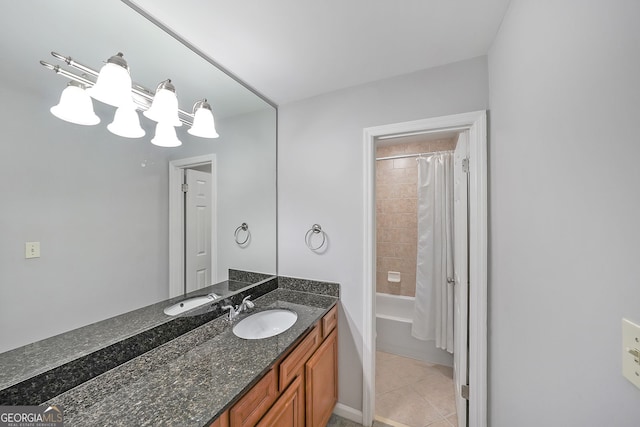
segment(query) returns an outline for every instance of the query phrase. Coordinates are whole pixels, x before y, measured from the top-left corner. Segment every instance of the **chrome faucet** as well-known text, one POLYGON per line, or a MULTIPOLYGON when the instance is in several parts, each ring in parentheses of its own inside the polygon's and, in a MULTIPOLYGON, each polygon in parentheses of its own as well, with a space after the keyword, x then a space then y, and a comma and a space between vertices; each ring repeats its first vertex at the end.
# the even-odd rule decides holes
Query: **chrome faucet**
POLYGON ((234 308, 233 305, 227 305, 220 307, 224 310, 229 310, 228 320, 232 322, 244 311, 246 311, 255 307, 255 303, 254 303, 248 299, 252 296, 246 296, 242 301, 240 305, 234 308))

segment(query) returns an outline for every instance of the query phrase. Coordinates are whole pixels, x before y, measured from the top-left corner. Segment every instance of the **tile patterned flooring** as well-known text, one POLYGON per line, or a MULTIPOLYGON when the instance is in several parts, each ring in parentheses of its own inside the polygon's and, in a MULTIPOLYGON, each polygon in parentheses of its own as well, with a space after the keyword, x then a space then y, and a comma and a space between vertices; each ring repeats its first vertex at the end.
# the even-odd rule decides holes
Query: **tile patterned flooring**
POLYGON ((376 351, 376 419, 397 427, 458 427, 457 421, 452 368, 423 362, 417 360, 382 352, 376 351))
MULTIPOLYGON (((453 368, 427 363, 404 357, 377 351, 376 356, 376 419, 372 427, 458 427, 456 412, 453 378, 453 368)), ((361 425, 337 416, 333 414, 326 427, 357 427, 361 425)))

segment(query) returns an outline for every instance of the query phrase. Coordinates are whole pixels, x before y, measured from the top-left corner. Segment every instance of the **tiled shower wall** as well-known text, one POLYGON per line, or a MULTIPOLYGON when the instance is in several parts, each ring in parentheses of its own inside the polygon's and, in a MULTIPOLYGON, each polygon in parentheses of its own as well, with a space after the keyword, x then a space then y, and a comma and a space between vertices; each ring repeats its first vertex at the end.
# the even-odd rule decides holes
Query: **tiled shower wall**
MULTIPOLYGON (((377 275, 376 292, 415 297, 416 279, 417 231, 417 164, 415 156, 408 158, 376 161, 376 170, 377 275), (401 273, 401 281, 397 283, 387 281, 388 271, 396 271, 401 273)), ((376 158, 401 155, 434 152, 454 149, 456 139, 419 140, 425 136, 405 137, 406 143, 376 147, 376 158)))

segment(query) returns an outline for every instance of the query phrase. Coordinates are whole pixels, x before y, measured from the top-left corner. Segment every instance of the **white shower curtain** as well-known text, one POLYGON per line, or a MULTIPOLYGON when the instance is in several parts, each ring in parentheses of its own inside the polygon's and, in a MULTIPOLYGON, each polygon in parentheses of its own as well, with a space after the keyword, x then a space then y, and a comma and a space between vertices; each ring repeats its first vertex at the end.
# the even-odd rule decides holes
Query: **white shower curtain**
POLYGON ((415 307, 412 326, 412 336, 422 340, 434 340, 437 347, 453 353, 453 312, 454 296, 453 283, 448 280, 453 278, 453 153, 446 152, 418 158, 418 236, 415 307))

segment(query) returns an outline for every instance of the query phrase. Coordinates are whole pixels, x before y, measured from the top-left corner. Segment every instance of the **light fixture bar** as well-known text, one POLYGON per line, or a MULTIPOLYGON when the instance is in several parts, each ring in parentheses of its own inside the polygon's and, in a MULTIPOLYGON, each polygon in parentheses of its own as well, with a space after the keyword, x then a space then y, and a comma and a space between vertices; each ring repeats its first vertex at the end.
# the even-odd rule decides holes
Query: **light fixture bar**
MULTIPOLYGON (((69 79, 83 84, 88 88, 94 86, 95 82, 72 72, 64 69, 57 65, 53 65, 41 60, 41 65, 69 79)), ((149 104, 144 104, 138 101, 134 97, 134 101, 140 110, 145 111, 149 108, 154 96, 150 90, 143 86, 133 82, 131 89, 132 93, 146 100, 149 104)), ((70 57, 66 57, 56 52, 51 51, 51 55, 57 59, 76 69, 80 70, 84 74, 97 77, 99 72, 74 60, 70 57)), ((191 127, 193 124, 194 114, 188 112, 178 108, 178 113, 183 116, 178 119, 184 124, 191 127)))

